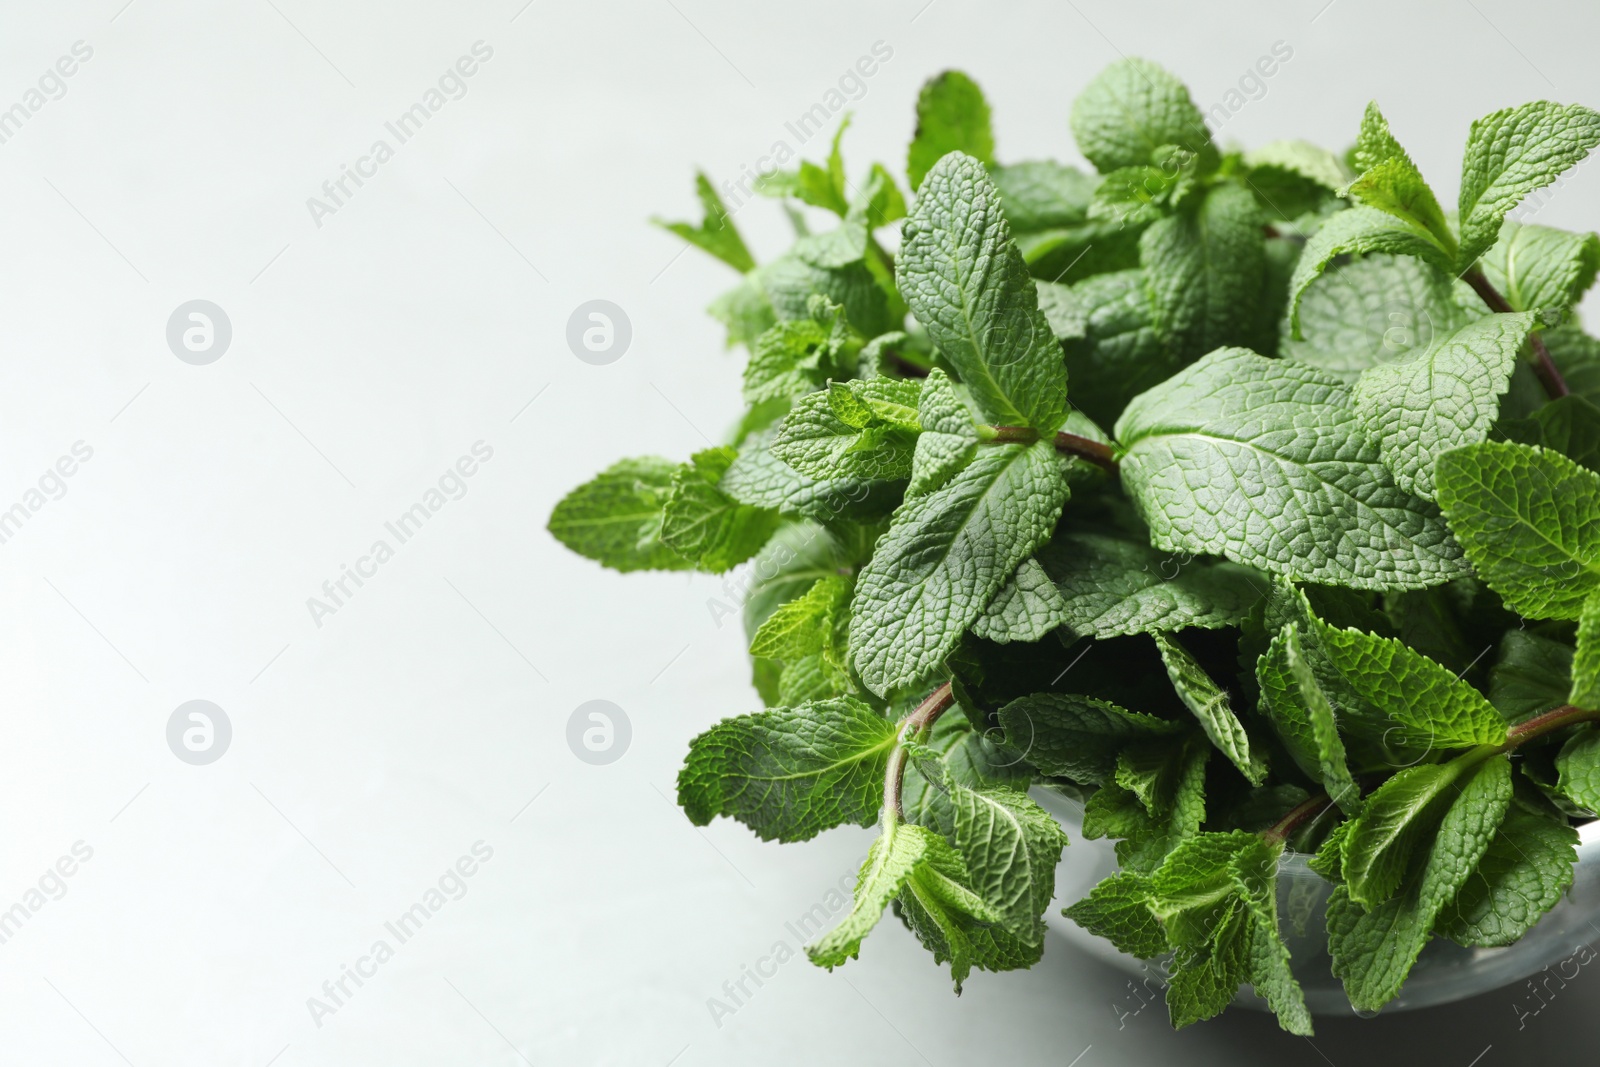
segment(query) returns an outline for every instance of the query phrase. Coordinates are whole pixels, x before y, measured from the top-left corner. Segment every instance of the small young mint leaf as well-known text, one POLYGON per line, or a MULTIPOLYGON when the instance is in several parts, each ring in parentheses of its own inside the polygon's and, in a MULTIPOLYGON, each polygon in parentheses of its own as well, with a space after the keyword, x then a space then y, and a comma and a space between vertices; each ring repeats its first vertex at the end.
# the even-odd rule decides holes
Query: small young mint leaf
POLYGON ((1232 707, 1228 693, 1217 685, 1187 650, 1168 634, 1158 633, 1153 635, 1170 679, 1180 698, 1200 722, 1201 727, 1216 747, 1228 757, 1252 785, 1261 785, 1267 775, 1267 766, 1232 707))
POLYGON ((1532 618, 1579 619, 1585 599, 1600 585, 1600 475, 1549 449, 1487 441, 1443 453, 1435 463, 1436 494, 1453 532, 1480 577, 1517 613, 1532 618))
POLYGON ((805 476, 826 480, 891 481, 907 478, 911 474, 913 452, 916 442, 916 408, 920 382, 876 377, 865 381, 833 382, 827 389, 801 397, 780 425, 770 447, 775 456, 805 476))
POLYGON ((681 555, 695 562, 696 568, 712 573, 721 573, 752 557, 766 544, 780 522, 776 512, 741 504, 720 489, 718 483, 737 457, 736 451, 725 446, 695 453, 691 463, 679 467, 672 476, 671 489, 662 514, 661 541, 681 555))
POLYGON ((749 653, 755 657, 790 662, 825 651, 837 619, 846 608, 854 581, 843 575, 833 574, 820 577, 806 593, 782 605, 763 622, 751 640, 749 653))
POLYGON ((804 841, 827 829, 845 824, 870 825, 879 813, 884 772, 896 739, 895 725, 862 702, 846 697, 726 719, 695 738, 678 779, 678 801, 694 824, 703 826, 721 814, 750 826, 762 840, 804 841))
POLYGON ((1368 104, 1353 155, 1363 172, 1346 188, 1346 193, 1371 207, 1389 214, 1413 230, 1426 235, 1445 256, 1454 257, 1457 248, 1456 239, 1434 194, 1409 156, 1392 135, 1388 124, 1375 103, 1368 104))
POLYGON ((685 222, 669 222, 658 219, 652 220, 658 225, 714 256, 740 272, 748 272, 756 268, 755 262, 734 224, 723 202, 708 178, 702 171, 696 174, 696 190, 704 212, 703 222, 698 226, 685 222))
POLYGON ((910 482, 906 490, 906 499, 923 496, 941 487, 971 460, 980 438, 970 411, 957 393, 955 385, 942 369, 933 368, 924 381, 917 408, 918 420, 922 428, 913 452, 910 482))

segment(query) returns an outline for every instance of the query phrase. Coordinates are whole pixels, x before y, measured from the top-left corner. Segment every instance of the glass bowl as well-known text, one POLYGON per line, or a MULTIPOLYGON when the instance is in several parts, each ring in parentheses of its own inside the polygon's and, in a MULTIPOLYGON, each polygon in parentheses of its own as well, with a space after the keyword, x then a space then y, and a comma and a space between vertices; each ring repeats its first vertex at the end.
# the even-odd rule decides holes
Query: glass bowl
MULTIPOLYGON (((1543 971, 1564 984, 1598 953, 1588 945, 1600 937, 1600 824, 1597 820, 1581 827, 1573 884, 1564 898, 1521 940, 1504 948, 1466 948, 1436 937, 1423 950, 1400 994, 1383 1009, 1392 1012, 1448 1003, 1498 989, 1543 971)), ((1162 995, 1165 985, 1164 960, 1142 961, 1123 953, 1062 915, 1059 908, 1083 898, 1098 882, 1119 869, 1111 841, 1084 839, 1081 832, 1082 803, 1048 787, 1035 787, 1032 796, 1066 828, 1072 841, 1057 871, 1057 900, 1046 913, 1047 923, 1080 950, 1142 980, 1150 996, 1162 995)), ((1337 978, 1331 973, 1325 934, 1325 907, 1334 886, 1308 867, 1304 855, 1285 853, 1278 882, 1280 925, 1291 955, 1291 969, 1303 987, 1307 1006, 1315 1016, 1369 1015, 1351 1007, 1337 978)), ((1246 986, 1236 998, 1235 1004, 1267 1011, 1267 1005, 1246 986)))

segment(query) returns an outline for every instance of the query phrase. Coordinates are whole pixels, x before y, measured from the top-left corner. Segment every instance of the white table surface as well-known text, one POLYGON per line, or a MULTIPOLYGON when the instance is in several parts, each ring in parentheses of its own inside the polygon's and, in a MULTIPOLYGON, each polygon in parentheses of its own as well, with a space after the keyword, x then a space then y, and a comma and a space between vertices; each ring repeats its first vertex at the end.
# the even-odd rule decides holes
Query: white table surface
MULTIPOLYGON (((77 1065, 766 1064, 1136 1064, 1549 1062, 1595 1031, 1600 981, 1586 970, 1531 1016, 1524 990, 1410 1016, 1321 1024, 1313 1046, 1243 1012, 1174 1035, 1159 1007, 1123 1018, 1124 978, 1056 943, 1032 973, 973 976, 964 997, 892 921, 832 976, 791 959, 729 1015, 714 1019, 707 1002, 771 950, 865 851, 866 831, 840 830, 804 846, 763 845, 734 823, 694 830, 669 799, 686 740, 713 720, 753 708, 737 626, 707 608, 726 593, 714 577, 617 576, 564 552, 542 529, 563 491, 624 454, 687 455, 737 416, 739 361, 701 310, 733 275, 644 221, 692 214, 692 168, 737 178, 877 40, 894 52, 866 84, 845 149, 856 171, 877 157, 900 169, 917 85, 948 65, 974 73, 993 101, 1001 158, 1076 157, 1065 119, 1075 91, 1121 51, 1174 68, 1208 108, 1279 40, 1294 53, 1221 131, 1246 145, 1290 135, 1346 144, 1372 96, 1449 203, 1468 121, 1497 107, 1542 96, 1600 104, 1593 9, 1549 2, 1121 4, 984 4, 954 0, 757 6, 713 0, 427 4, 288 0, 102 0, 0 7, 0 110, 82 41, 93 55, 1 145, 0 512, 81 441, 93 454, 1 547, 0 911, 22 901, 29 918, 0 945, 0 1063, 77 1065), (306 205, 479 40, 493 55, 365 184, 318 221, 306 205), (493 457, 320 626, 307 605, 480 440, 493 457), (563 340, 570 312, 594 297, 615 301, 632 320, 632 347, 608 367, 579 362, 563 340), (572 709, 594 698, 615 701, 631 718, 631 747, 608 767, 580 763, 564 741, 572 709), (197 297, 224 308, 234 335, 221 359, 194 367, 167 349, 168 315, 197 297), (193 698, 224 708, 234 737, 216 763, 191 767, 166 747, 168 717, 193 698), (479 841, 493 855, 402 945, 385 930, 479 841), (371 975, 316 1019, 307 1001, 357 963, 371 975), (93 855, 58 883, 44 874, 77 843, 93 855), (381 938, 395 950, 381 965, 362 961, 381 938)), ((1600 180, 1590 167, 1561 186, 1538 219, 1575 228, 1600 224, 1600 180)), ((778 250, 786 225, 764 202, 736 215, 759 256, 778 250)))

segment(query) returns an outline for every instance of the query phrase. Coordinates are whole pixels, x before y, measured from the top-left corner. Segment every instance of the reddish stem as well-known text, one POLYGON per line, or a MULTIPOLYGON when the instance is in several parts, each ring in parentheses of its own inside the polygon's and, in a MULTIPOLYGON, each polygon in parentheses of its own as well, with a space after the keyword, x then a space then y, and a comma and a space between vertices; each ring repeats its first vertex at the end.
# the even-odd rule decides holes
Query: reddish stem
MULTIPOLYGON (((1534 371, 1550 398, 1555 399, 1568 395, 1570 391, 1562 375, 1550 355, 1547 347, 1537 331, 1529 335, 1528 342, 1535 356, 1534 371)), ((1508 313, 1514 310, 1478 267, 1474 267, 1461 277, 1474 290, 1491 310, 1501 313, 1508 313)))
MULTIPOLYGON (((914 736, 929 728, 954 702, 952 682, 946 682, 937 688, 912 712, 897 724, 897 734, 901 740, 914 736)), ((897 818, 903 818, 901 796, 906 758, 905 747, 898 745, 891 753, 885 776, 885 809, 893 812, 897 818)))

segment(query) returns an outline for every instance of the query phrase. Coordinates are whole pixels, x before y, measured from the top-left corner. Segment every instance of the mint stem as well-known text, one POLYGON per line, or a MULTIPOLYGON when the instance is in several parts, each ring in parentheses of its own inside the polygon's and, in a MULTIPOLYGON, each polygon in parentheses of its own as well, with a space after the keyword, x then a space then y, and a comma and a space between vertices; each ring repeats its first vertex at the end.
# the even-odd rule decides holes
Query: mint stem
POLYGON ((1292 832, 1305 822, 1320 814, 1333 802, 1325 792, 1303 802, 1292 809, 1276 823, 1260 833, 1263 839, 1270 843, 1282 844, 1292 832))
MULTIPOLYGON (((1568 395, 1570 391, 1561 373, 1555 364, 1541 336, 1535 331, 1529 335, 1528 342, 1535 356, 1533 368, 1548 396, 1553 400, 1568 395)), ((1465 273, 1462 277, 1492 311, 1510 314, 1514 309, 1476 266, 1465 273)))
MULTIPOLYGON (((934 690, 917 708, 898 723, 897 734, 903 740, 927 730, 954 702, 952 682, 946 682, 934 690)), ((897 745, 891 753, 886 770, 884 804, 886 813, 891 813, 896 820, 903 818, 901 798, 906 757, 905 747, 897 745)))
MULTIPOLYGON (((1065 432, 1057 432, 1054 437, 1054 445, 1057 451, 1083 459, 1098 466, 1113 477, 1119 473, 1119 464, 1112 447, 1086 437, 1065 432)), ((990 428, 993 436, 988 438, 992 442, 1006 442, 1031 443, 1040 439, 1039 433, 1030 427, 1016 426, 997 426, 990 428)))
POLYGON ((1507 741, 1497 749, 1504 752, 1513 750, 1523 744, 1573 724, 1600 720, 1600 710, 1583 709, 1569 704, 1561 706, 1510 727, 1507 732, 1507 741))

